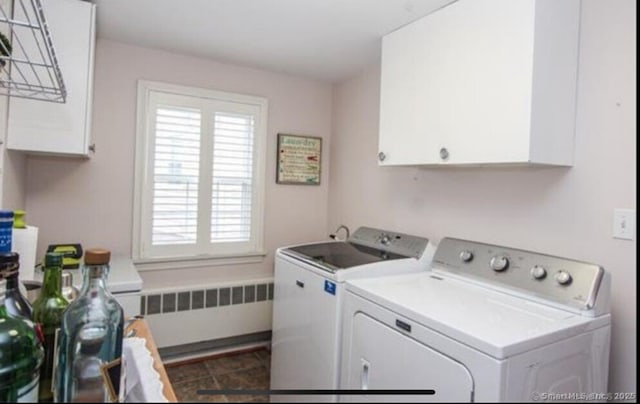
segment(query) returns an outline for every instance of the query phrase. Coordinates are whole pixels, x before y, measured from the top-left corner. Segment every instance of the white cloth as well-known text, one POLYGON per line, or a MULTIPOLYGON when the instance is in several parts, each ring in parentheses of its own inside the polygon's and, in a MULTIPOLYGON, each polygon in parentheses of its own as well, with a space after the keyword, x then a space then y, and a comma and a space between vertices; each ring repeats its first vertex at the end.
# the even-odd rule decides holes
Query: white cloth
POLYGON ((145 339, 136 337, 129 337, 123 339, 123 352, 125 379, 124 402, 168 402, 163 393, 163 384, 158 373, 153 366, 153 358, 150 352, 146 347, 145 343, 145 339))

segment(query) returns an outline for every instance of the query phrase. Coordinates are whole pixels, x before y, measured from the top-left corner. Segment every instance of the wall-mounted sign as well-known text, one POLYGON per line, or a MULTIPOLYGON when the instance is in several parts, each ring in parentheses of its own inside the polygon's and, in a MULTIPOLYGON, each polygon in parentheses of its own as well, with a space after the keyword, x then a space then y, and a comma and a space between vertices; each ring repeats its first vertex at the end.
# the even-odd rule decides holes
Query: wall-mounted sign
POLYGON ((322 139, 318 137, 314 137, 283 134, 278 134, 278 147, 276 183, 281 184, 320 185, 321 163, 321 151, 322 139))

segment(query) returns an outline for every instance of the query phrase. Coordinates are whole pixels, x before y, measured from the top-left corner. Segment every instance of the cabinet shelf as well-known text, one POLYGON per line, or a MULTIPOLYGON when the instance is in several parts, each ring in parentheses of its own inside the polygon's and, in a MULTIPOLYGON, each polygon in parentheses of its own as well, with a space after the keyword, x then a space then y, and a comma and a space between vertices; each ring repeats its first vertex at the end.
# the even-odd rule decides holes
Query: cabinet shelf
POLYGON ((4 42, 0 40, 0 94, 15 97, 65 103, 67 93, 51 36, 42 7, 41 0, 0 0, 0 31, 10 42, 10 50, 4 42))

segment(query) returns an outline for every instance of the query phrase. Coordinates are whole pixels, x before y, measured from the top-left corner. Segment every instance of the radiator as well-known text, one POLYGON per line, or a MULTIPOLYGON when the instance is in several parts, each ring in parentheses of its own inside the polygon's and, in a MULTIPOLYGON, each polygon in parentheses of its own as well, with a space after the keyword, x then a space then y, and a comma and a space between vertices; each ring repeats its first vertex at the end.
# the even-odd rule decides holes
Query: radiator
POLYGON ((171 289, 148 292, 143 291, 140 302, 140 313, 145 317, 158 348, 164 348, 224 339, 228 340, 246 335, 269 332, 271 328, 273 292, 273 278, 256 280, 247 280, 237 283, 228 283, 188 289, 171 289))

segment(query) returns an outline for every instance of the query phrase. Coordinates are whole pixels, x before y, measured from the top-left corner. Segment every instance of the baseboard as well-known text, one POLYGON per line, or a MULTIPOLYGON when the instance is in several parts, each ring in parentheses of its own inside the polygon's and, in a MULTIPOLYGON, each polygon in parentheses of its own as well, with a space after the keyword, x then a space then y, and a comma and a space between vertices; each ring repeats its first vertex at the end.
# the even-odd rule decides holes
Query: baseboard
POLYGON ((267 331, 207 341, 205 341, 157 349, 164 365, 180 365, 207 359, 234 354, 264 349, 270 350, 271 342, 271 331, 267 331))

